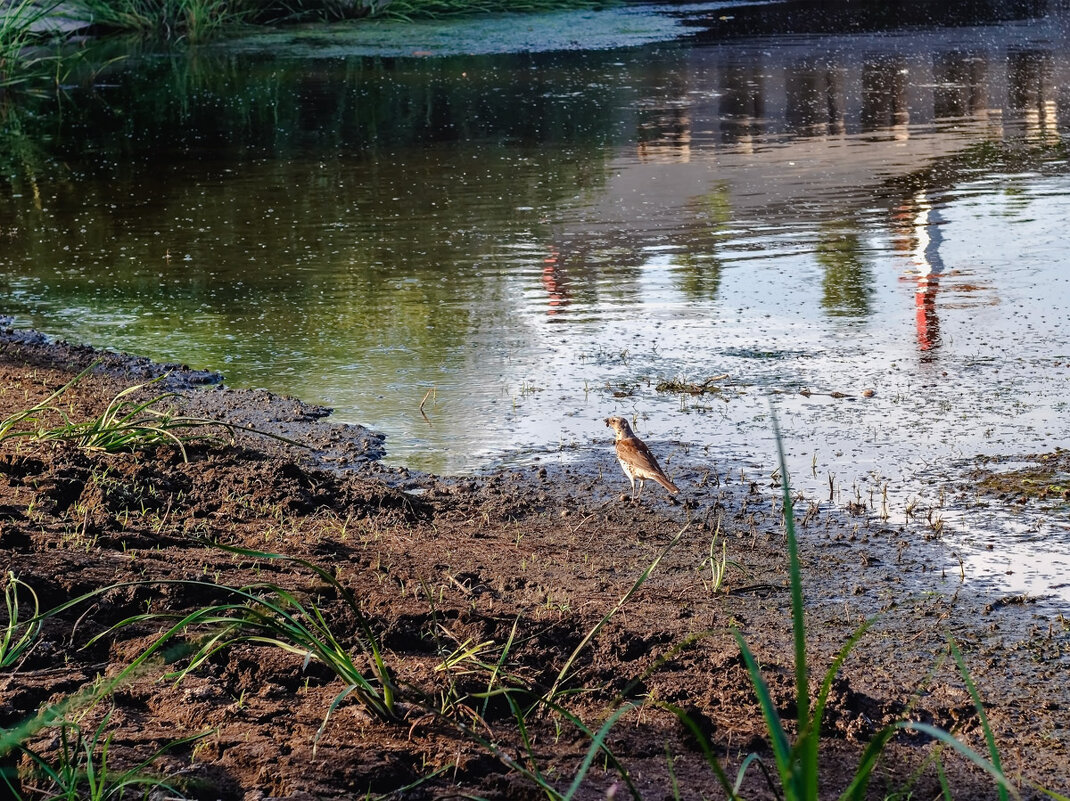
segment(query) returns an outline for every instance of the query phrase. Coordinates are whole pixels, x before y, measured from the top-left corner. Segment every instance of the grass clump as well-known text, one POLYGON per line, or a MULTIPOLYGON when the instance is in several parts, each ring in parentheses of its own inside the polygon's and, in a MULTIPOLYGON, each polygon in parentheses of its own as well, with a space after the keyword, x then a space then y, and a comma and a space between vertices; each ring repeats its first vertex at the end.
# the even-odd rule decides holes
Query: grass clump
POLYGON ((179 680, 227 648, 242 643, 275 647, 305 657, 305 666, 313 659, 327 666, 346 685, 330 704, 317 736, 323 732, 333 711, 349 697, 354 697, 375 717, 388 722, 400 722, 403 716, 399 708, 394 678, 359 601, 332 573, 305 560, 278 554, 218 546, 227 551, 246 558, 283 561, 312 572, 340 598, 358 625, 357 647, 365 656, 360 657, 337 636, 320 606, 314 601, 274 584, 260 583, 244 587, 230 587, 199 581, 175 581, 166 583, 207 588, 231 596, 232 600, 199 608, 184 616, 150 613, 134 616, 117 623, 110 631, 138 622, 154 620, 176 620, 171 627, 126 670, 132 670, 181 635, 192 634, 197 638, 185 667, 171 674, 171 678, 179 680))
POLYGON ((610 3, 593 0, 362 0, 362 4, 368 6, 370 14, 410 19, 466 14, 509 12, 531 13, 570 9, 604 7, 610 3))
POLYGON ((133 766, 125 769, 115 768, 111 756, 112 732, 108 732, 113 710, 109 710, 95 727, 87 728, 76 720, 62 719, 53 725, 57 728, 58 747, 52 756, 45 756, 24 743, 16 748, 29 757, 32 765, 20 782, 6 772, 0 773, 13 799, 42 798, 99 801, 135 796, 144 798, 155 797, 166 792, 170 798, 185 798, 174 782, 150 772, 151 765, 165 753, 203 738, 209 733, 203 733, 169 742, 133 766))
MULTIPOLYGON (((211 734, 211 730, 169 742, 131 766, 129 759, 114 760, 111 748, 115 731, 111 721, 114 709, 109 711, 94 725, 85 724, 90 713, 136 672, 132 666, 111 677, 99 677, 61 700, 41 705, 35 715, 9 728, 0 728, 0 795, 18 801, 33 799, 68 799, 72 801, 104 801, 135 796, 184 798, 177 782, 152 772, 151 766, 165 753, 197 741, 211 734), (17 767, 16 758, 21 755, 26 758, 25 765, 17 767), (43 738, 48 744, 43 748, 33 743, 43 738), (117 761, 126 763, 126 767, 117 767, 117 761)), ((11 668, 37 643, 43 621, 123 585, 110 585, 79 596, 41 613, 36 592, 10 572, 5 591, 8 621, 0 631, 0 668, 11 668), (18 617, 19 594, 23 590, 32 596, 33 616, 22 622, 18 617)))
POLYGON ((157 408, 167 400, 179 396, 175 393, 165 393, 145 399, 134 399, 138 394, 165 378, 166 374, 147 382, 126 388, 115 395, 101 414, 80 422, 73 421, 68 411, 54 404, 61 396, 94 368, 94 363, 43 400, 0 421, 0 444, 8 440, 22 439, 43 442, 69 442, 84 450, 111 453, 134 451, 161 445, 174 445, 180 450, 183 461, 188 461, 187 445, 217 441, 219 431, 235 432, 242 431, 272 438, 299 447, 304 447, 285 437, 218 420, 185 416, 157 408))
POLYGON ((42 37, 36 30, 37 26, 58 3, 39 3, 34 0, 11 0, 10 2, 0 3, 0 89, 13 86, 27 80, 29 69, 38 59, 27 55, 29 48, 42 37))
POLYGON ((94 27, 129 32, 172 40, 183 39, 193 42, 208 39, 252 19, 261 9, 263 4, 254 0, 76 0, 77 5, 94 27))
POLYGON ((39 614, 39 604, 37 596, 33 589, 9 571, 7 583, 4 588, 4 597, 7 614, 7 622, 0 626, 0 669, 7 669, 16 665, 37 642, 44 619, 39 614), (33 613, 29 620, 19 622, 19 595, 24 590, 32 597, 33 613))
MULTIPOLYGON (((252 23, 273 24, 312 18, 331 20, 384 17, 408 20, 460 15, 505 12, 527 13, 603 6, 608 4, 594 0, 71 0, 73 15, 95 30, 128 32, 168 40, 204 41, 252 23)), ((11 20, 9 40, 16 43, 25 35, 31 24, 54 10, 58 4, 39 5, 31 0, 19 0, 15 8, 20 12, 6 15, 3 20, 11 20)), ((3 44, 4 24, 0 21, 0 48, 3 44)))

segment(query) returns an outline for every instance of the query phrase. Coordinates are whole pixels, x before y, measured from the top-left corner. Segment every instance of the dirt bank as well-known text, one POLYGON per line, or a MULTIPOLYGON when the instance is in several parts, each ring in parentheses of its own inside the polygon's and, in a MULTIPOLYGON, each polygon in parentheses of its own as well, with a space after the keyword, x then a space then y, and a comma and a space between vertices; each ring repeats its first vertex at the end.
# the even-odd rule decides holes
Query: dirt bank
MULTIPOLYGON (((111 455, 72 446, 10 439, 0 445, 0 569, 18 578, 23 620, 32 614, 31 587, 43 612, 96 589, 103 591, 47 619, 29 651, 0 671, 0 727, 11 727, 133 663, 178 618, 205 606, 236 601, 232 588, 252 586, 256 596, 313 605, 378 693, 382 688, 360 643, 377 642, 398 700, 384 717, 353 693, 323 720, 345 683, 318 660, 248 640, 220 650, 178 682, 163 675, 188 664, 189 650, 169 648, 147 661, 97 703, 66 709, 88 735, 107 716, 112 770, 138 764, 168 742, 206 734, 155 759, 152 768, 193 798, 343 798, 399 792, 406 797, 543 798, 529 772, 565 792, 592 743, 578 723, 596 731, 614 710, 627 707, 604 741, 628 775, 599 755, 576 798, 628 797, 631 786, 644 799, 722 797, 696 737, 664 705, 685 709, 731 773, 753 751, 773 767, 758 701, 730 629, 737 626, 757 656, 785 724, 794 729, 791 622, 784 528, 771 480, 714 462, 681 466, 682 504, 648 487, 640 506, 620 501, 623 483, 607 447, 571 468, 510 470, 477 478, 447 479, 384 468, 381 437, 358 426, 331 426, 325 410, 293 400, 221 388, 216 376, 176 368, 160 386, 180 392, 183 412, 251 425, 307 444, 307 449, 255 435, 187 447, 188 461, 171 445, 111 455), (584 639, 661 554, 657 568, 593 638, 584 639), (323 566, 324 576, 294 561, 235 555, 219 545, 271 552, 323 566), (729 560, 723 586, 715 588, 710 557, 715 538, 729 560), (557 711, 542 703, 518 726, 512 706, 553 695, 557 711)), ((938 546, 916 533, 803 501, 796 506, 803 558, 810 657, 818 676, 865 617, 880 615, 844 665, 830 696, 821 747, 823 796, 837 796, 848 784, 866 743, 887 723, 904 718, 944 727, 983 752, 982 727, 962 677, 946 654, 953 634, 982 696, 1007 774, 1031 797, 1030 781, 1070 794, 1066 620, 1023 600, 968 592, 938 546)), ((47 397, 102 354, 8 330, 0 336, 0 420, 47 397)), ((935 742, 901 732, 884 752, 869 795, 882 798, 898 792, 933 798, 939 791, 935 742)), ((100 412, 117 392, 162 373, 145 360, 112 355, 56 401, 76 421, 100 412)), ((942 764, 957 798, 995 797, 991 782, 978 770, 945 750, 942 764)), ((16 751, 1 759, 26 797, 37 797, 28 755, 16 751)), ((64 743, 53 725, 23 741, 53 763, 64 743)), ((743 786, 746 798, 773 796, 754 765, 743 786)), ((199 642, 197 632, 187 629, 170 644, 199 642)))

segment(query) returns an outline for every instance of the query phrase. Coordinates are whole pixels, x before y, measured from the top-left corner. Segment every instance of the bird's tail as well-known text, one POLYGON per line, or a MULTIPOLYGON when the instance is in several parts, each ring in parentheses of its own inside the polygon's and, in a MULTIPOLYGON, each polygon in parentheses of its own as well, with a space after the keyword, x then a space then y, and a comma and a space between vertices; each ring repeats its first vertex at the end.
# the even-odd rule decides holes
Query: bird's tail
POLYGON ((673 494, 679 493, 679 488, 666 478, 659 476, 652 477, 668 491, 673 494))

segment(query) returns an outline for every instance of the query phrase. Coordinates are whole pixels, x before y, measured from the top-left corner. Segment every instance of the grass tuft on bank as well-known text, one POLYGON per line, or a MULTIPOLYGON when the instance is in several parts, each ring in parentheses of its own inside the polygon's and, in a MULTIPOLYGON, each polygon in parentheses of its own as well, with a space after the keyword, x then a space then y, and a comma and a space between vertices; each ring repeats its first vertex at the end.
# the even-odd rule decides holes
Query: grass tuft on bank
POLYGON ((385 18, 411 20, 506 12, 530 13, 602 7, 611 4, 612 0, 424 0, 70 0, 63 4, 50 0, 11 0, 0 4, 0 86, 11 85, 18 80, 18 68, 29 60, 35 60, 34 47, 66 38, 72 33, 85 34, 131 33, 164 40, 197 42, 217 37, 251 24, 274 25, 296 22, 385 18))
POLYGON ((596 8, 615 4, 613 0, 393 0, 67 0, 0 0, 0 94, 22 85, 62 80, 71 61, 79 58, 80 50, 64 46, 85 36, 133 35, 144 39, 172 43, 199 43, 258 26, 267 28, 296 23, 370 19, 415 20, 506 12, 527 13, 596 8))

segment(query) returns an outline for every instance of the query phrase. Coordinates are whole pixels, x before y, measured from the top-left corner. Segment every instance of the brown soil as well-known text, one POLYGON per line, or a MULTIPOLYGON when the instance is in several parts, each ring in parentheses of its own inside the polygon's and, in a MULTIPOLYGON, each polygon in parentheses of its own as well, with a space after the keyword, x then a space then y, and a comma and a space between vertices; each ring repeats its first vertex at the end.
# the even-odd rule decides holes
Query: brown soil
MULTIPOLYGON (((549 784, 567 791, 591 743, 573 719, 595 730, 621 705, 631 705, 605 739, 643 799, 690 798, 723 796, 696 737, 665 705, 685 710, 732 776, 746 755, 756 751, 775 773, 759 704, 731 629, 736 626, 756 655, 788 732, 795 731, 791 621, 785 534, 770 473, 713 463, 681 467, 682 504, 649 487, 641 505, 621 501, 623 482, 607 446, 571 468, 522 468, 476 478, 446 479, 382 467, 382 438, 359 427, 331 426, 324 410, 262 393, 187 388, 214 378, 179 368, 165 380, 186 412, 243 422, 309 443, 307 451, 261 437, 189 446, 187 463, 173 446, 112 455, 16 439, 0 444, 0 566, 34 589, 44 611, 97 589, 103 591, 48 618, 33 650, 0 673, 0 727, 8 728, 122 670, 157 639, 170 622, 153 618, 110 628, 145 611, 178 615, 233 598, 224 588, 270 582, 317 604, 334 633, 372 677, 356 616, 327 582, 297 563, 236 556, 218 544, 295 556, 331 570, 359 600, 399 687, 398 721, 381 721, 351 695, 315 736, 343 682, 322 664, 268 645, 241 643, 222 650, 178 683, 162 676, 185 663, 151 661, 97 704, 77 703, 65 712, 89 733, 109 714, 109 768, 134 766, 169 742, 207 731, 205 739, 171 749, 152 766, 194 798, 349 798, 395 793, 405 797, 537 798, 544 795, 514 764, 539 771, 549 784), (644 584, 578 653, 554 711, 543 707, 527 716, 526 746, 505 696, 480 697, 489 685, 513 688, 521 705, 547 693, 575 650, 661 553, 665 556, 644 584), (721 591, 710 587, 709 547, 719 527, 731 562, 721 591), (480 643, 478 656, 446 664, 446 655, 480 643)), ((879 613, 833 684, 822 734, 822 797, 836 796, 848 785, 868 741, 886 724, 903 718, 944 727, 983 752, 983 729, 965 684, 947 653, 953 634, 980 692, 1007 773, 1028 797, 1039 795, 1029 783, 1070 794, 1066 620, 1035 602, 1010 603, 965 587, 939 544, 915 533, 805 502, 797 504, 811 665, 816 682, 862 620, 879 613)), ((0 420, 46 397, 101 354, 9 330, 0 337, 0 420)), ((883 753, 868 796, 939 794, 935 741, 900 732, 883 753)), ((64 409, 75 421, 100 411, 117 391, 161 373, 158 366, 119 355, 106 360, 61 397, 64 409)), ((942 764, 956 798, 996 797, 991 780, 967 762, 944 750, 942 764)), ((599 755, 576 797, 629 797, 620 772, 599 755)), ((0 757, 27 798, 46 786, 23 751, 0 757)), ((53 761, 63 745, 55 725, 30 734, 25 744, 53 761)), ((745 798, 774 797, 759 769, 751 764, 742 788, 745 798)), ((23 590, 22 619, 32 612, 23 590)))

